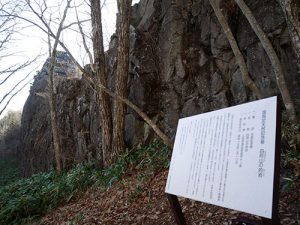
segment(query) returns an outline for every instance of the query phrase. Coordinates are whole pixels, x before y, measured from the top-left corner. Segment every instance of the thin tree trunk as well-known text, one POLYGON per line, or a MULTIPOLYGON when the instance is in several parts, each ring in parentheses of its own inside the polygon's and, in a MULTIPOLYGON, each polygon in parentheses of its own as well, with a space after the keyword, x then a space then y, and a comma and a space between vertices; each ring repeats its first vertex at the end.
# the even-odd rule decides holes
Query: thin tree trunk
MULTIPOLYGON (((50 109, 51 125, 53 141, 54 153, 56 166, 56 170, 59 172, 61 172, 62 168, 61 153, 60 136, 58 129, 57 121, 58 119, 55 102, 55 93, 52 93, 52 91, 50 91, 50 96, 49 101, 50 109)), ((50 86, 51 89, 51 86, 54 86, 53 81, 50 77, 50 86)))
MULTIPOLYGON (((151 119, 146 113, 145 113, 137 106, 129 100, 125 98, 123 98, 117 95, 111 91, 105 86, 100 83, 95 85, 93 79, 90 78, 93 76, 93 73, 84 76, 91 88, 93 89, 95 88, 97 92, 100 90, 104 92, 110 96, 114 98, 117 98, 137 113, 154 131, 157 135, 164 143, 166 145, 171 148, 172 148, 174 143, 173 142, 151 119)), ((66 46, 61 42, 60 43, 61 47, 68 53, 72 60, 78 67, 83 74, 87 72, 84 69, 76 60, 72 54, 66 46)))
MULTIPOLYGON (((101 84, 107 87, 107 79, 105 65, 105 56, 103 44, 102 20, 101 15, 101 0, 91 0, 91 8, 92 30, 93 34, 92 36, 94 55, 94 61, 95 63, 94 68, 96 72, 96 76, 97 84, 101 84)), ((102 137, 101 136, 102 143, 103 166, 109 165, 109 160, 111 152, 112 138, 112 122, 110 102, 109 96, 104 92, 96 85, 99 96, 100 120, 101 123, 102 137)))
MULTIPOLYGON (((115 91, 116 95, 126 99, 127 90, 127 86, 129 67, 129 49, 130 45, 129 38, 130 16, 131 4, 131 0, 118 0, 119 12, 121 19, 118 30, 118 54, 116 80, 115 91)), ((124 151, 125 147, 124 139, 125 133, 125 114, 126 106, 117 98, 115 98, 114 105, 114 114, 113 145, 113 152, 111 156, 111 161, 113 162, 117 159, 118 155, 124 151)))
POLYGON ((145 113, 137 106, 129 100, 127 99, 117 95, 111 91, 105 86, 101 84, 99 84, 93 85, 93 82, 91 78, 87 76, 85 76, 83 77, 87 80, 91 87, 96 86, 100 89, 106 93, 110 96, 114 98, 116 98, 121 101, 133 110, 150 126, 161 140, 165 143, 164 144, 171 148, 173 147, 173 141, 162 131, 160 129, 150 118, 146 113, 145 113))
POLYGON ((209 0, 210 3, 225 34, 228 40, 236 59, 237 64, 238 63, 240 70, 241 71, 244 84, 256 95, 258 99, 262 99, 262 94, 252 79, 250 78, 246 64, 242 54, 239 49, 238 45, 230 28, 226 19, 222 13, 216 0, 209 0))
POLYGON ((296 118, 294 106, 289 91, 287 87, 283 70, 281 63, 271 43, 266 34, 259 25, 252 12, 243 0, 235 0, 235 1, 238 5, 245 16, 249 22, 252 28, 258 37, 268 56, 270 60, 274 70, 278 87, 281 93, 283 101, 285 105, 287 111, 292 121, 294 121, 296 118))
MULTIPOLYGON (((96 88, 96 91, 100 90, 104 92, 110 96, 114 98, 117 98, 137 113, 154 131, 157 135, 164 143, 166 145, 171 148, 173 147, 173 141, 162 131, 160 129, 150 118, 146 113, 145 113, 137 106, 129 100, 125 98, 123 98, 117 95, 111 91, 105 86, 100 83, 95 85, 93 80, 89 77, 92 77, 93 73, 92 74, 88 74, 88 76, 84 76, 88 83, 92 89, 96 88)), ((76 60, 69 50, 64 44, 60 42, 61 47, 69 54, 72 60, 78 67, 83 74, 87 72, 84 69, 76 60)))
POLYGON ((49 74, 49 88, 50 96, 49 100, 50 110, 51 124, 53 140, 54 152, 56 165, 56 169, 59 173, 62 170, 61 153, 60 136, 58 128, 58 119, 56 106, 55 102, 55 98, 56 92, 55 94, 54 75, 54 69, 56 58, 57 48, 59 41, 60 35, 62 31, 64 21, 66 17, 68 9, 70 5, 71 0, 68 0, 66 8, 65 8, 63 16, 58 29, 53 47, 51 55, 48 76, 49 74))
POLYGON ((286 19, 286 21, 291 38, 293 46, 293 49, 296 55, 297 59, 297 63, 299 72, 300 72, 300 12, 300 1, 298 0, 279 0, 279 4, 280 3, 286 19))

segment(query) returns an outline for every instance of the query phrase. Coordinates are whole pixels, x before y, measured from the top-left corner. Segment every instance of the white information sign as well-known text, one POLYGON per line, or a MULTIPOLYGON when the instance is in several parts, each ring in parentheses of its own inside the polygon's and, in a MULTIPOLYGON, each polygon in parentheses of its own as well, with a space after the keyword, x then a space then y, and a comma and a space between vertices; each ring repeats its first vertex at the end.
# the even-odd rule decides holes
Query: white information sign
POLYGON ((167 193, 176 195, 224 207, 233 209, 268 218, 271 218, 272 212, 273 185, 275 156, 275 148, 277 97, 269 98, 211 112, 185 118, 179 120, 166 188, 167 193))

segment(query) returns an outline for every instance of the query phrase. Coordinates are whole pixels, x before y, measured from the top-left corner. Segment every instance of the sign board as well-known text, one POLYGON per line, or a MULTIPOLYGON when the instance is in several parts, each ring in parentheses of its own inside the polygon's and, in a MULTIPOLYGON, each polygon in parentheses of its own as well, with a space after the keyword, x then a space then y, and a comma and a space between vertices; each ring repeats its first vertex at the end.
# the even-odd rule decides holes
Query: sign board
POLYGON ((269 98, 194 116, 184 118, 179 120, 171 162, 165 191, 170 194, 184 197, 220 206, 268 218, 272 218, 273 191, 275 152, 276 124, 277 97, 269 98))

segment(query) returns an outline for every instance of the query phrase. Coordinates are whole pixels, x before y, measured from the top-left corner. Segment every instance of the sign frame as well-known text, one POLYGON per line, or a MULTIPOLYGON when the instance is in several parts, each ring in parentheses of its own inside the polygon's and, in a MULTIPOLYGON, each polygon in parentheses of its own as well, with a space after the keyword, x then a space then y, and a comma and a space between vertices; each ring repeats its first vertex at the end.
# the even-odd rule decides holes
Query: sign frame
MULTIPOLYGON (((278 215, 279 199, 279 194, 280 172, 280 166, 281 144, 281 106, 277 95, 276 114, 276 122, 275 145, 275 159, 274 166, 273 189, 273 194, 272 215, 271 219, 267 218, 261 217, 261 221, 252 221, 242 218, 240 218, 234 221, 234 224, 239 225, 281 225, 280 220, 278 215)), ((177 196, 172 194, 166 193, 170 206, 172 212, 173 212, 175 220, 177 225, 185 225, 187 224, 183 213, 177 196)))

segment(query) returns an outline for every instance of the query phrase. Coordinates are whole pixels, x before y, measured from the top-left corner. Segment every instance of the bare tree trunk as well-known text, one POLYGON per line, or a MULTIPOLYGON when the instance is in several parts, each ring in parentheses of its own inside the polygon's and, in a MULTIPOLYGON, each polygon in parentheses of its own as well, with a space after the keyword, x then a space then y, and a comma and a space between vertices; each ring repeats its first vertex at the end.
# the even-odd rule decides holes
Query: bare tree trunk
POLYGON ((63 26, 64 21, 66 17, 68 9, 70 5, 71 0, 67 0, 67 5, 64 11, 63 17, 60 23, 56 36, 52 51, 51 56, 48 75, 49 75, 49 90, 50 94, 49 98, 50 112, 51 122, 52 134, 53 138, 54 152, 56 165, 56 169, 59 173, 62 170, 61 153, 60 136, 58 128, 58 119, 56 106, 55 102, 55 98, 56 92, 55 94, 54 77, 54 69, 56 58, 57 48, 59 41, 60 36, 63 26))
MULTIPOLYGON (((131 4, 132 0, 119 0, 118 3, 119 12, 121 19, 118 30, 118 53, 116 81, 115 90, 116 95, 126 99, 127 90, 127 86, 129 67, 129 49, 130 45, 129 38, 130 16, 131 4)), ((112 163, 116 160, 119 154, 123 152, 125 147, 124 139, 125 133, 125 112, 126 108, 122 101, 115 97, 114 112, 114 116, 113 143, 113 152, 111 156, 112 163)))
MULTIPOLYGON (((105 56, 103 44, 102 20, 101 15, 101 4, 100 0, 91 0, 91 8, 92 30, 93 34, 92 36, 94 55, 94 61, 95 63, 94 68, 96 72, 96 79, 97 84, 101 84, 107 87, 107 79, 105 65, 105 56)), ((96 85, 99 96, 100 120, 101 123, 102 137, 101 136, 102 143, 103 166, 109 165, 109 160, 111 152, 112 138, 112 122, 110 102, 109 96, 99 88, 99 85, 96 85)))
POLYGON ((279 4, 280 3, 284 13, 289 31, 291 38, 293 46, 293 48, 297 58, 297 62, 299 73, 300 71, 300 12, 300 1, 298 0, 279 0, 279 4))
POLYGON ((250 78, 246 64, 242 54, 239 49, 238 45, 230 28, 227 21, 226 20, 220 9, 217 1, 215 0, 209 0, 210 3, 216 15, 219 22, 222 27, 231 47, 241 71, 243 80, 245 85, 256 95, 258 99, 262 99, 262 94, 252 79, 250 78))
MULTIPOLYGON (((121 101, 133 110, 150 126, 161 140, 165 143, 164 144, 171 148, 173 147, 173 141, 162 131, 160 129, 150 118, 146 113, 145 113, 137 106, 129 100, 120 96, 117 95, 111 91, 105 86, 101 84, 96 84, 97 87, 109 95, 114 98, 116 98, 121 101)), ((84 76, 84 77, 88 82, 93 89, 93 82, 88 76, 84 76)))
POLYGON ((296 118, 294 106, 289 91, 287 87, 283 70, 281 63, 271 43, 266 34, 259 25, 252 12, 243 0, 235 0, 238 5, 245 16, 249 22, 252 28, 258 37, 268 56, 270 60, 274 70, 278 87, 281 93, 283 101, 285 105, 287 111, 292 121, 294 121, 296 118))
MULTIPOLYGON (((100 90, 106 93, 110 96, 114 98, 117 98, 137 113, 154 131, 157 135, 164 143, 166 145, 171 148, 173 147, 173 141, 162 131, 160 129, 150 118, 146 113, 145 113, 137 106, 129 100, 125 98, 123 98, 117 95, 111 91, 105 86, 100 83, 94 85, 94 81, 89 77, 92 77, 92 74, 88 74, 88 76, 83 77, 87 80, 93 90, 95 87, 97 92, 100 90)), ((61 42, 60 43, 61 47, 68 53, 72 60, 78 67, 83 74, 86 73, 86 72, 83 67, 79 64, 66 46, 61 42)))
MULTIPOLYGON (((171 148, 172 148, 174 143, 173 142, 151 119, 151 118, 145 113, 137 106, 129 100, 127 98, 123 98, 117 95, 111 91, 105 86, 100 83, 94 85, 94 81, 91 78, 93 74, 93 73, 89 74, 88 72, 86 77, 85 75, 84 77, 92 89, 96 88, 97 93, 100 90, 106 93, 110 96, 114 98, 117 98, 137 113, 154 131, 157 135, 164 143, 166 145, 171 148)), ((88 71, 85 71, 83 67, 79 64, 66 46, 61 42, 60 43, 61 47, 68 53, 72 60, 78 67, 83 74, 84 74, 88 71)))
MULTIPOLYGON (((53 141, 54 153, 56 166, 56 170, 60 173, 62 169, 61 154, 60 135, 58 130, 57 119, 57 114, 55 102, 55 93, 52 92, 54 91, 50 91, 49 102, 50 109, 51 125, 53 141)), ((50 77, 50 88, 54 86, 52 77, 51 79, 50 77)))

